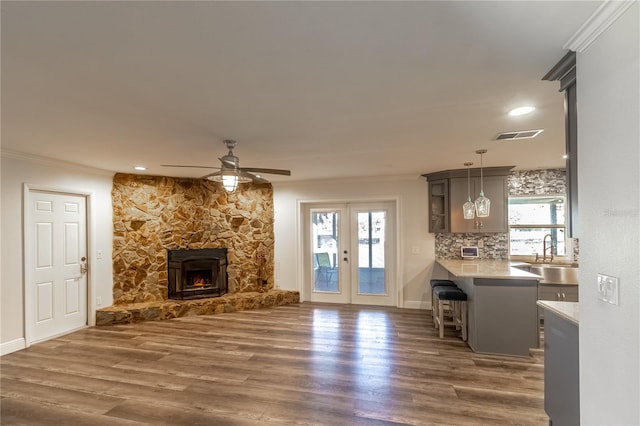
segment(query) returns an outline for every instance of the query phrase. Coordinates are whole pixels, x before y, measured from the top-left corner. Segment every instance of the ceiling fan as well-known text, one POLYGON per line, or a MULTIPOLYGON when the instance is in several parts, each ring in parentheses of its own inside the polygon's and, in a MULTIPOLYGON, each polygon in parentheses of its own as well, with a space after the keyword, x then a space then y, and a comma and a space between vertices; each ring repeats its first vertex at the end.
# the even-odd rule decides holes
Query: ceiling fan
POLYGON ((163 167, 177 167, 200 168, 217 169, 220 170, 206 175, 201 178, 217 182, 221 182, 228 192, 232 192, 236 189, 238 184, 253 181, 259 183, 268 183, 269 181, 253 173, 261 173, 282 175, 291 176, 290 170, 244 167, 239 167, 239 158, 233 154, 233 150, 238 143, 233 140, 223 140, 228 150, 228 154, 218 158, 221 163, 221 167, 207 166, 183 165, 160 165, 163 167))

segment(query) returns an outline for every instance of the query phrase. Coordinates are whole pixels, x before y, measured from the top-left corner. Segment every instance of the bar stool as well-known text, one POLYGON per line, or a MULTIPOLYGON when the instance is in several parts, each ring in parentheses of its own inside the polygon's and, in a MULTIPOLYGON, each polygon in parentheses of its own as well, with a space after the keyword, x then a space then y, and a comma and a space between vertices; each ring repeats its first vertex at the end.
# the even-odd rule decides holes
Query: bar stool
POLYGON ((435 286, 434 291, 435 297, 437 301, 438 313, 434 320, 437 328, 439 328, 439 337, 444 338, 444 325, 451 325, 461 329, 462 333, 462 340, 467 342, 467 295, 460 289, 456 287, 446 286, 435 286), (446 314, 450 319, 444 318, 446 314))
POLYGON ((436 314, 438 311, 438 301, 435 295, 434 289, 438 286, 447 287, 453 287, 457 288, 456 284, 452 281, 447 279, 431 279, 430 283, 432 290, 432 317, 435 325, 436 323, 436 314))

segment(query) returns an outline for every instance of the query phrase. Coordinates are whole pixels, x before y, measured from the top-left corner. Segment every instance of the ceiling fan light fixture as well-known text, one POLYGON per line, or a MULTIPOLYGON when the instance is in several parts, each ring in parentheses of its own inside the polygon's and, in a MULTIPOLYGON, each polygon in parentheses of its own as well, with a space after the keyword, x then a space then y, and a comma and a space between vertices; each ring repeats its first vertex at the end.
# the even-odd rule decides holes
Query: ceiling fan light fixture
POLYGON ((234 192, 237 188, 238 184, 243 183, 250 182, 251 179, 240 175, 235 171, 223 171, 222 173, 213 175, 207 177, 207 179, 215 182, 222 183, 224 189, 228 192, 234 192))

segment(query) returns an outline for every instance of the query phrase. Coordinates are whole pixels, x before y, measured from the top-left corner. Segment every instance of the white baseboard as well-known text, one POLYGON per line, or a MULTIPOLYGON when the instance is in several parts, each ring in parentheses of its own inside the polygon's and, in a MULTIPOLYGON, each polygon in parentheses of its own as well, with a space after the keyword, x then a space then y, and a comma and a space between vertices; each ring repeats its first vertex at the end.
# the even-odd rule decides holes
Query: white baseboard
POLYGON ((0 356, 2 356, 14 352, 21 350, 26 348, 26 342, 24 338, 20 338, 11 341, 0 344, 0 356))
POLYGON ((405 301, 403 305, 403 308, 410 309, 414 309, 431 310, 431 302, 423 301, 405 301))

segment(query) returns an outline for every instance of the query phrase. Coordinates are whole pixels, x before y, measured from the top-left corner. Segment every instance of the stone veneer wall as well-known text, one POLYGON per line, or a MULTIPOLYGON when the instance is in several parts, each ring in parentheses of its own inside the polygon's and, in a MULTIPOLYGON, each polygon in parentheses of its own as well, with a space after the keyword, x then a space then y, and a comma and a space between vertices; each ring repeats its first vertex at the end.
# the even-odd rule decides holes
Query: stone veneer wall
MULTIPOLYGON (((460 246, 469 245, 482 247, 480 251, 480 258, 487 259, 508 259, 508 233, 473 233, 463 234, 439 233, 435 236, 435 253, 437 259, 460 259, 460 246)), ((566 194, 566 169, 547 169, 543 170, 513 171, 508 178, 509 196, 526 195, 552 195, 566 194)), ((577 240, 574 239, 574 261, 577 261, 577 240)))
POLYGON ((273 221, 273 192, 271 184, 241 184, 234 193, 229 194, 218 184, 200 179, 192 179, 122 174, 115 174, 112 189, 114 230, 113 253, 114 284, 113 293, 115 305, 167 300, 167 249, 228 248, 228 261, 229 293, 254 292, 264 292, 274 288, 273 269, 273 250, 274 244, 273 221), (262 278, 266 278, 267 285, 262 284, 262 278))

